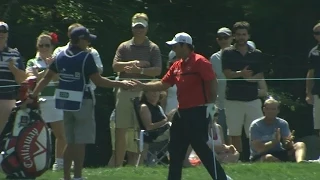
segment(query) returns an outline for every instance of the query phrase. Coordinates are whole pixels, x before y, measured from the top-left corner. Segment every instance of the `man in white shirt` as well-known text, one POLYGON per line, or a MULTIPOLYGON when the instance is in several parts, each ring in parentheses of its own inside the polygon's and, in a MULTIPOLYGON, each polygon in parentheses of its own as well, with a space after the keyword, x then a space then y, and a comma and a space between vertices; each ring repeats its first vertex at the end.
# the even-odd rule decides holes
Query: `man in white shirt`
POLYGON ((219 110, 218 124, 222 127, 223 131, 224 139, 226 140, 226 144, 228 141, 227 129, 224 103, 225 99, 226 81, 223 79, 227 79, 226 78, 222 70, 221 58, 221 54, 223 50, 224 49, 231 46, 231 44, 233 40, 232 36, 232 32, 229 28, 223 27, 217 31, 217 36, 216 40, 221 49, 210 57, 210 61, 212 65, 212 67, 217 76, 218 80, 218 89, 217 106, 219 110))

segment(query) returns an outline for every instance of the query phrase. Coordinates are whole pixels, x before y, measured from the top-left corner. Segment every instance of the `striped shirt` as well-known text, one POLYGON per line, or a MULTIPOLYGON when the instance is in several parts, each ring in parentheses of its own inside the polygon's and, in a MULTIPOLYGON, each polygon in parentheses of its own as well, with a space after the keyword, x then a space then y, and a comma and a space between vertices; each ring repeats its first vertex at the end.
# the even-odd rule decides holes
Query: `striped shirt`
POLYGON ((5 100, 9 100, 16 99, 18 87, 14 76, 11 71, 10 71, 8 66, 10 61, 14 59, 16 67, 22 70, 26 69, 25 68, 24 65, 22 61, 22 58, 19 52, 15 49, 10 48, 6 48, 2 51, 0 51, 0 86, 8 86, 6 87, 0 87, 0 99, 5 100))
MULTIPOLYGON (((133 39, 124 42, 120 44, 117 50, 114 58, 114 62, 125 62, 135 60, 145 61, 149 61, 150 63, 150 67, 157 67, 162 68, 161 52, 158 46, 147 38, 143 44, 139 45, 134 44, 133 39)), ((120 72, 120 78, 142 78, 140 79, 149 78, 154 78, 149 76, 141 74, 135 74, 131 73, 129 74, 124 72, 120 72)))

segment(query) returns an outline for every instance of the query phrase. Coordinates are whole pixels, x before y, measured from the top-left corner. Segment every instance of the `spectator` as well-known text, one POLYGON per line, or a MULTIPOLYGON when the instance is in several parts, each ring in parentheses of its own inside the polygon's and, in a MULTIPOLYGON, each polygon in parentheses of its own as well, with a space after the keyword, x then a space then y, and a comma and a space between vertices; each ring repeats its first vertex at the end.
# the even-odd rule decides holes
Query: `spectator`
POLYGON ((209 127, 209 139, 208 144, 210 149, 212 149, 212 141, 214 144, 214 148, 216 155, 216 157, 220 163, 234 163, 238 162, 240 154, 239 153, 233 145, 226 145, 223 134, 223 130, 222 128, 217 122, 219 115, 219 113, 215 113, 213 119, 213 123, 211 127, 209 127), (211 137, 211 129, 213 133, 213 137, 211 137))
POLYGON ((31 99, 38 95, 43 89, 52 79, 57 74, 59 74, 59 85, 56 91, 56 108, 64 110, 64 122, 67 145, 64 152, 64 180, 71 180, 70 171, 72 161, 74 161, 74 178, 72 179, 82 180, 82 172, 85 153, 85 148, 86 144, 91 144, 95 143, 95 138, 96 132, 94 116, 94 106, 91 93, 92 89, 88 87, 90 78, 97 86, 108 87, 114 87, 129 88, 134 84, 129 81, 113 81, 100 76, 92 55, 87 50, 90 41, 96 39, 95 35, 90 34, 89 30, 84 27, 77 27, 72 30, 70 34, 70 46, 65 50, 58 54, 58 55, 50 66, 47 72, 37 85, 30 97, 31 99))
POLYGON ((320 23, 319 23, 315 25, 313 29, 313 33, 314 37, 318 44, 313 48, 311 50, 309 53, 308 60, 308 70, 306 84, 306 100, 308 104, 313 104, 313 108, 314 114, 313 112, 314 118, 314 129, 319 132, 317 132, 320 137, 320 82, 318 79, 316 80, 311 79, 314 78, 320 78, 320 27, 320 23))
POLYGON ((217 81, 210 62, 201 55, 194 53, 194 48, 191 36, 188 34, 183 32, 175 35, 175 36, 172 40, 167 42, 180 60, 173 64, 161 81, 146 83, 142 83, 136 80, 132 80, 137 83, 135 86, 139 87, 146 91, 159 91, 166 90, 174 85, 177 85, 178 103, 179 101, 178 109, 175 114, 172 121, 172 125, 170 129, 170 137, 169 148, 170 160, 168 180, 180 180, 182 171, 183 161, 190 143, 201 160, 213 179, 225 180, 230 179, 225 173, 219 162, 213 157, 213 153, 207 145, 208 137, 209 117, 213 116, 214 106, 213 102, 215 102, 216 96, 217 81))
MULTIPOLYGON (((156 44, 149 40, 146 35, 148 30, 148 23, 149 19, 147 15, 143 13, 137 13, 132 18, 132 28, 133 38, 120 44, 115 55, 113 65, 113 70, 119 73, 120 80, 124 78, 137 79, 151 79, 161 74, 162 62, 160 49, 156 44)), ((135 91, 123 89, 119 89, 117 93, 116 108, 116 115, 115 146, 115 166, 122 166, 126 150, 126 134, 128 129, 136 129, 138 124, 135 119, 133 105, 130 100, 135 97, 139 97, 140 91, 135 91)), ((136 152, 127 152, 129 165, 135 165, 138 157, 138 147, 136 143, 136 152)))
POLYGON ((0 65, 0 86, 7 86, 5 87, 0 87, 0 133, 1 133, 10 115, 12 108, 14 108, 16 102, 18 85, 26 79, 25 68, 20 54, 17 49, 8 48, 7 43, 9 32, 9 26, 4 22, 0 21, 0 60, 1 58, 0 65))
POLYGON ((217 105, 219 113, 218 112, 219 116, 217 123, 221 126, 223 130, 224 135, 223 133, 224 138, 228 145, 227 125, 226 123, 225 106, 224 108, 226 85, 226 78, 222 71, 221 54, 224 49, 228 47, 233 46, 231 44, 233 40, 232 33, 230 29, 225 27, 221 27, 217 32, 217 36, 216 40, 221 49, 210 57, 210 61, 214 70, 216 73, 218 80, 218 90, 217 105))
MULTIPOLYGON (((46 99, 46 101, 40 103, 41 115, 45 122, 50 124, 51 127, 56 138, 55 143, 55 161, 53 165, 53 171, 59 170, 63 170, 63 153, 66 143, 65 141, 63 119, 63 111, 61 110, 55 109, 55 105, 54 94, 57 84, 56 84, 58 80, 57 77, 44 89, 41 93, 42 98, 46 99)), ((36 44, 37 50, 36 57, 32 59, 28 60, 27 65, 26 72, 28 76, 36 76, 38 81, 43 78, 45 73, 53 60, 51 56, 53 49, 52 37, 48 34, 43 33, 38 36, 36 44)))
POLYGON ((242 154, 242 143, 241 138, 243 126, 247 137, 249 136, 249 128, 252 121, 262 116, 262 109, 261 111, 262 104, 259 98, 259 92, 258 88, 260 79, 264 78, 263 56, 260 50, 254 49, 247 44, 249 37, 249 32, 250 26, 248 22, 236 22, 233 27, 233 31, 236 43, 231 47, 226 48, 222 53, 221 58, 223 72, 227 79, 225 108, 226 114, 226 120, 228 128, 228 134, 230 137, 230 144, 233 144, 240 153, 240 160, 247 161, 244 157, 245 152, 242 154), (236 80, 238 79, 244 79, 242 80, 236 80))
POLYGON ((263 109, 265 116, 262 117, 253 121, 250 127, 250 141, 251 155, 250 160, 254 162, 260 161, 261 162, 276 162, 283 161, 281 162, 293 161, 300 162, 304 160, 306 152, 306 148, 304 142, 294 142, 294 138, 293 131, 291 134, 287 121, 278 117, 277 116, 279 112, 279 107, 280 105, 278 101, 272 98, 270 98, 265 101, 263 109))
MULTIPOLYGON (((112 155, 108 163, 108 166, 111 167, 115 167, 115 118, 116 120, 115 115, 116 113, 114 108, 110 117, 110 131, 112 147, 112 155)), ((130 127, 127 131, 126 137, 126 153, 129 153, 130 156, 130 152, 136 152, 137 150, 137 145, 136 147, 137 142, 134 137, 136 136, 135 131, 135 129, 131 128, 130 127)), ((116 97, 117 92, 118 88, 114 88, 114 91, 113 91, 115 95, 114 97, 116 97)), ((129 157, 128 161, 133 161, 133 159, 129 157)), ((118 75, 115 79, 115 80, 119 80, 119 76, 118 75)), ((135 162, 128 162, 129 164, 133 164, 135 162)), ((143 161, 140 161, 140 163, 143 163, 143 161)))

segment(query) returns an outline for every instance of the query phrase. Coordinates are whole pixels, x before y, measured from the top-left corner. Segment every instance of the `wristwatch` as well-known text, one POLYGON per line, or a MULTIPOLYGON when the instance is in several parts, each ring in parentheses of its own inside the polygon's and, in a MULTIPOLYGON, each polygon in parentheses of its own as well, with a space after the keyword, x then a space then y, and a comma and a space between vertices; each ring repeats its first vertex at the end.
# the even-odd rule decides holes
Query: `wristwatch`
POLYGON ((140 74, 144 74, 144 68, 141 68, 140 74))

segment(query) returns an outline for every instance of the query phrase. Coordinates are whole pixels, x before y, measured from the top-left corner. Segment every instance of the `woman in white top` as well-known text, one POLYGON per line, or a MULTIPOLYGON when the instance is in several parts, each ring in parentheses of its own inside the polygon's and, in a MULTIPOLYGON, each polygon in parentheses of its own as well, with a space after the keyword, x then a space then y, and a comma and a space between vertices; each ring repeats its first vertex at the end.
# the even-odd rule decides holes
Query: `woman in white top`
MULTIPOLYGON (((63 152, 66 144, 65 139, 64 133, 63 114, 63 110, 57 110, 55 107, 54 92, 55 92, 57 77, 56 80, 51 82, 41 93, 40 97, 46 99, 46 101, 40 103, 40 108, 42 117, 46 123, 50 123, 50 125, 56 138, 55 145, 55 162, 53 166, 53 170, 63 170, 63 152)), ((27 61, 26 72, 29 76, 36 76, 38 81, 42 79, 47 69, 53 60, 51 57, 53 50, 53 39, 49 34, 41 33, 37 39, 37 45, 36 43, 37 50, 36 57, 27 61)))
MULTIPOLYGON (((177 108, 178 107, 177 94, 177 89, 176 85, 174 85, 167 90, 166 95, 162 100, 161 100, 164 107, 162 108, 165 110, 165 114, 169 116, 168 118, 170 118, 170 114, 172 115, 177 108)), ((167 68, 169 69, 176 60, 178 60, 174 51, 170 51, 169 55, 168 56, 168 63, 167 68)))
POLYGON ((218 115, 220 114, 216 113, 215 114, 213 118, 213 123, 211 127, 209 127, 209 137, 208 145, 212 150, 212 140, 214 144, 214 148, 216 155, 217 160, 221 163, 234 163, 238 162, 240 154, 239 153, 233 145, 226 145, 224 139, 222 127, 218 124, 217 125, 218 115), (213 139, 211 136, 211 130, 210 128, 212 128, 213 132, 213 139))

